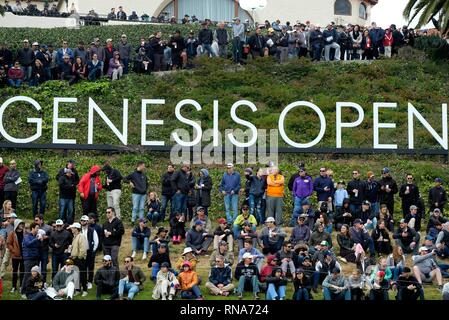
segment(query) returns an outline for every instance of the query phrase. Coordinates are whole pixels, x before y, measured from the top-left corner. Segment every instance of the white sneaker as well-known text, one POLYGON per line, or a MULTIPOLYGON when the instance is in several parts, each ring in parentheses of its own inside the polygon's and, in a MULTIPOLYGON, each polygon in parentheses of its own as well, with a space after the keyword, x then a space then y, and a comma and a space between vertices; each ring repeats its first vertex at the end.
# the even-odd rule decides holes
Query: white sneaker
POLYGON ((166 296, 164 295, 163 295, 161 300, 167 300, 166 296))
POLYGON ((142 257, 142 260, 146 260, 147 259, 147 255, 145 252, 142 257))
POLYGON ((26 301, 27 297, 25 294, 22 294, 21 297, 21 299, 25 299, 26 301))
POLYGON ((83 291, 82 296, 82 297, 86 297, 88 294, 88 292, 87 291, 83 291))
POLYGON ((88 282, 87 285, 87 289, 89 290, 93 288, 91 287, 93 287, 91 282, 88 282))
POLYGON ((173 300, 173 295, 170 294, 168 298, 168 300, 173 300))
POLYGON ((16 288, 11 288, 10 293, 15 293, 16 292, 16 288))
POLYGON ((136 251, 133 251, 131 257, 134 259, 136 255, 136 251))

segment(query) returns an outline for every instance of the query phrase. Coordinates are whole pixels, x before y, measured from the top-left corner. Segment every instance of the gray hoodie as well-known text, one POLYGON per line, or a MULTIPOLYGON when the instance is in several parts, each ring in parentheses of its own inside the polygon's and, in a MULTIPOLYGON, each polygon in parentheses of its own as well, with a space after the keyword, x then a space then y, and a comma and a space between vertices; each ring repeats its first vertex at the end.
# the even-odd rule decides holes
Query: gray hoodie
POLYGON ((427 275, 428 274, 433 270, 437 268, 438 268, 438 266, 435 261, 432 253, 429 253, 425 255, 414 255, 412 258, 414 266, 416 266, 419 268, 420 272, 427 275))

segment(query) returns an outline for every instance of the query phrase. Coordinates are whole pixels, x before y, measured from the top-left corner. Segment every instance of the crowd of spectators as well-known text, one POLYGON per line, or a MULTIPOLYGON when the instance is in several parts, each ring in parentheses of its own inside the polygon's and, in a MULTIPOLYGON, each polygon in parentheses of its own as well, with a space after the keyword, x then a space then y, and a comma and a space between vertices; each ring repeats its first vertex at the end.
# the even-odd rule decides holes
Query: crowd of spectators
POLYGON ((55 17, 66 17, 69 15, 66 13, 62 13, 58 11, 57 4, 56 0, 50 7, 50 1, 45 1, 43 9, 39 10, 36 5, 31 3, 31 0, 24 1, 18 0, 14 2, 13 0, 10 4, 10 0, 5 0, 3 8, 5 12, 10 12, 16 15, 38 16, 55 17), (22 1, 24 3, 22 6, 22 1))

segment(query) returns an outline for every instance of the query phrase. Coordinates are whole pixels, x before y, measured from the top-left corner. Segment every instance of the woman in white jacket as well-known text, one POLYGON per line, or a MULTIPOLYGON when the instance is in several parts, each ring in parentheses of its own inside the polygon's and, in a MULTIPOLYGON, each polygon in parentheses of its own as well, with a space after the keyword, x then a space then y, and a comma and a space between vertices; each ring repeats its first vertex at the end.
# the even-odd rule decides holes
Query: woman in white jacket
POLYGON ((169 270, 169 263, 165 262, 161 264, 160 270, 157 274, 156 284, 153 290, 153 299, 158 300, 158 299, 167 300, 172 300, 179 286, 179 283, 174 273, 169 270))

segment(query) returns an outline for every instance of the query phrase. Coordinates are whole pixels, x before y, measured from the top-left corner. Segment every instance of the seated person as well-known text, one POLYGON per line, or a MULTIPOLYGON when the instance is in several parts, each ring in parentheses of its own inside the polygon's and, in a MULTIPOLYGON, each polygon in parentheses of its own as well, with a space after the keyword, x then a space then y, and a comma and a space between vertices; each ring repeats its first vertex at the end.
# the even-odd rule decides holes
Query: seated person
POLYGON ((267 287, 266 278, 272 274, 274 269, 278 267, 279 261, 280 260, 273 255, 268 255, 266 261, 266 263, 262 268, 259 275, 259 286, 262 291, 266 291, 267 287))
POLYGON ((237 238, 238 244, 238 250, 240 251, 244 246, 244 241, 248 239, 252 241, 253 247, 256 247, 257 245, 258 236, 257 232, 253 229, 253 227, 249 221, 247 221, 243 223, 243 228, 240 232, 237 238))
POLYGON ((273 254, 280 250, 285 239, 287 235, 281 228, 276 226, 274 217, 268 217, 265 222, 266 226, 262 229, 260 237, 261 243, 260 245, 264 254, 268 254, 269 253, 273 254))
POLYGON ((196 272, 192 270, 190 261, 185 261, 182 265, 182 272, 179 273, 178 280, 180 285, 181 291, 181 298, 186 299, 191 299, 196 298, 196 300, 203 300, 203 297, 198 285, 199 283, 198 276, 196 272))
POLYGON ((134 297, 139 291, 143 290, 143 284, 146 279, 146 277, 139 266, 134 265, 133 257, 127 256, 129 257, 125 257, 124 264, 124 269, 120 273, 120 277, 118 291, 119 299, 122 300, 124 299, 123 294, 128 293, 127 299, 132 301, 134 297))
POLYGON ((329 251, 328 251, 324 253, 324 261, 318 261, 315 265, 315 270, 313 274, 313 290, 315 293, 319 291, 317 289, 320 282, 322 282, 326 277, 326 276, 330 275, 332 270, 337 267, 340 271, 341 270, 341 266, 340 265, 329 251))
POLYGON ((214 250, 210 257, 209 262, 210 262, 210 266, 213 267, 215 266, 215 261, 217 256, 220 256, 224 258, 224 264, 230 266, 232 266, 234 262, 234 253, 228 250, 228 245, 226 241, 222 240, 219 244, 217 250, 214 250))
POLYGON ((332 212, 328 211, 328 206, 326 202, 322 202, 320 208, 320 210, 315 213, 315 223, 314 227, 317 228, 318 224, 322 224, 324 226, 324 230, 328 233, 332 233, 332 228, 333 226, 331 218, 331 216, 333 220, 333 216, 332 212))
POLYGON ((365 229, 362 220, 358 219, 355 219, 354 222, 353 226, 351 227, 349 232, 351 240, 356 244, 360 244, 365 252, 369 250, 370 251, 370 255, 371 257, 375 257, 375 250, 373 240, 365 229))
POLYGON ((221 241, 225 241, 225 242, 229 243, 230 252, 231 251, 233 251, 233 247, 234 241, 233 233, 231 227, 227 224, 226 219, 222 218, 218 219, 218 225, 214 232, 213 249, 216 250, 218 249, 218 246, 221 241))
POLYGON ((228 296, 233 289, 234 289, 234 285, 232 283, 232 271, 230 266, 225 264, 224 257, 219 255, 215 256, 215 266, 213 266, 210 273, 209 280, 205 285, 210 291, 214 295, 228 296))
POLYGON ((295 278, 293 279, 294 291, 293 297, 292 300, 301 301, 303 300, 306 301, 310 300, 311 296, 311 284, 309 279, 310 278, 305 275, 303 268, 300 268, 296 270, 295 274, 295 278))
POLYGON ((52 291, 55 297, 52 299, 61 299, 66 295, 68 300, 72 300, 73 298, 76 286, 75 284, 77 283, 79 288, 79 270, 77 271, 73 268, 74 264, 73 260, 67 259, 63 268, 59 271, 56 274, 52 281, 52 287, 47 289, 48 291, 52 291))
POLYGON ((389 232, 394 232, 394 219, 390 212, 389 212, 388 208, 386 204, 382 204, 380 207, 379 218, 379 220, 384 220, 387 228, 389 232))
POLYGON ((386 229, 385 221, 380 219, 376 227, 373 231, 371 235, 372 238, 374 243, 375 251, 380 255, 389 255, 392 251, 391 241, 390 238, 390 234, 387 228, 386 229))
POLYGON ((159 198, 158 197, 156 192, 149 192, 147 196, 147 198, 145 202, 145 206, 147 211, 147 216, 148 221, 151 221, 153 229, 157 224, 163 218, 161 214, 161 202, 159 198))
POLYGON ((134 68, 136 73, 145 74, 150 74, 152 70, 152 62, 146 53, 146 51, 144 47, 139 48, 139 49, 138 53, 135 58, 134 63, 134 68))
POLYGON ((421 222, 422 218, 419 213, 418 211, 418 207, 416 205, 412 205, 409 209, 410 211, 405 217, 405 222, 407 223, 409 227, 419 232, 421 229, 421 222))
POLYGON ((353 271, 351 275, 348 279, 349 289, 351 293, 351 300, 355 301, 359 301, 364 300, 365 296, 364 292, 365 284, 365 276, 361 274, 360 270, 357 269, 353 271))
POLYGON ((375 275, 374 279, 373 279, 368 282, 371 288, 369 295, 369 299, 373 301, 382 301, 389 300, 388 292, 389 288, 389 282, 384 278, 385 276, 385 272, 383 271, 378 271, 375 275))
POLYGON ((253 262, 253 258, 250 253, 246 252, 243 256, 241 261, 237 265, 235 272, 235 277, 238 281, 238 286, 237 290, 238 298, 241 299, 243 298, 243 291, 252 291, 255 300, 259 299, 258 292, 259 294, 259 282, 258 278, 259 274, 259 270, 253 262))
POLYGON ((415 301, 419 298, 424 301, 424 291, 421 284, 417 280, 411 273, 411 269, 408 267, 403 267, 402 274, 398 277, 397 282, 397 294, 396 299, 402 301, 415 301))
POLYGON ((320 249, 320 244, 324 241, 328 242, 328 243, 332 249, 332 240, 331 235, 324 230, 325 229, 324 225, 320 223, 320 224, 317 225, 316 230, 312 233, 308 244, 309 246, 309 252, 313 255, 315 251, 320 249))
POLYGON ((111 294, 109 300, 115 300, 118 296, 118 288, 120 277, 120 273, 118 268, 112 264, 112 257, 109 255, 105 255, 103 258, 103 266, 97 270, 95 274, 94 281, 97 287, 96 296, 96 300, 101 300, 101 295, 106 293, 111 294))
POLYGON ((349 225, 348 226, 352 224, 354 218, 353 214, 350 209, 350 202, 347 198, 343 200, 343 206, 338 211, 338 207, 334 217, 334 221, 336 230, 338 232, 343 224, 349 225))
POLYGON ((152 269, 151 274, 151 280, 155 281, 157 277, 157 273, 159 272, 161 264, 165 262, 169 263, 168 264, 171 269, 171 264, 169 254, 167 251, 167 244, 163 243, 161 243, 158 247, 157 252, 151 256, 150 260, 148 264, 148 267, 152 269))
POLYGON ((92 56, 92 59, 88 62, 87 66, 88 78, 89 81, 96 81, 96 80, 101 78, 103 74, 103 69, 104 65, 102 60, 101 62, 95 52, 92 56))
POLYGON ((285 241, 281 250, 280 250, 276 253, 276 257, 280 263, 280 267, 282 271, 282 274, 285 278, 289 269, 290 273, 290 274, 292 278, 295 278, 295 270, 296 270, 294 262, 297 258, 296 259, 296 254, 293 250, 293 246, 290 242, 286 241, 285 241))
POLYGON ((407 222, 406 224, 405 219, 401 219, 399 226, 393 236, 396 241, 396 244, 402 248, 404 253, 412 253, 416 254, 419 244, 420 239, 420 235, 413 229, 408 227, 407 222))
POLYGON ((157 276, 156 284, 153 290, 152 298, 156 300, 161 299, 166 300, 168 296, 168 300, 172 300, 179 286, 179 282, 174 273, 170 270, 170 266, 168 262, 163 262, 160 267, 159 273, 158 271, 157 276))
POLYGON ((35 266, 31 268, 31 275, 32 276, 28 277, 24 292, 28 300, 34 300, 32 301, 43 300, 50 300, 47 294, 44 290, 44 284, 43 280, 39 266, 35 266))
POLYGON ((351 300, 351 291, 350 291, 347 279, 342 275, 339 267, 334 267, 331 274, 327 275, 323 282, 322 287, 323 285, 323 290, 324 300, 351 300))
POLYGON ((175 266, 176 270, 182 271, 182 265, 184 261, 189 261, 190 263, 190 268, 195 271, 196 270, 196 266, 198 262, 198 260, 195 256, 192 248, 188 247, 185 247, 181 256, 176 262, 175 266))
POLYGON ((304 215, 300 215, 297 220, 297 224, 292 230, 290 241, 295 245, 299 243, 308 243, 310 238, 311 232, 309 228, 305 223, 306 216, 304 215))
POLYGON ((163 243, 167 245, 167 253, 169 253, 169 248, 170 238, 168 235, 168 231, 165 227, 161 226, 163 227, 159 227, 155 237, 150 242, 152 254, 153 255, 157 252, 159 245, 163 243))
POLYGON ((356 247, 359 251, 364 249, 359 244, 355 244, 350 237, 349 232, 349 226, 345 224, 341 225, 339 234, 337 234, 337 241, 339 245, 340 249, 339 254, 339 260, 346 262, 356 263, 357 259, 360 255, 360 253, 356 254, 356 247))
POLYGON ((304 199, 301 204, 301 210, 296 213, 297 212, 294 212, 291 219, 290 224, 291 227, 295 227, 297 219, 301 216, 305 217, 305 224, 310 228, 308 229, 313 229, 315 222, 315 213, 313 209, 311 208, 311 204, 309 199, 304 199))
POLYGON ((333 259, 336 259, 335 253, 331 250, 330 249, 329 244, 327 241, 323 240, 318 247, 318 250, 315 251, 311 258, 312 258, 313 263, 316 263, 317 261, 321 261, 323 262, 325 258, 325 253, 329 253, 332 255, 333 259))
POLYGON ((449 282, 447 282, 444 286, 442 291, 443 299, 444 301, 448 301, 449 299, 449 282))
POLYGON ((437 235, 439 231, 437 231, 435 226, 438 224, 442 225, 443 224, 449 221, 447 219, 441 215, 441 211, 439 208, 435 208, 431 214, 430 215, 428 223, 426 230, 426 233, 436 238, 437 235))
POLYGON ((212 236, 207 232, 203 228, 204 223, 199 219, 195 221, 195 225, 187 232, 186 241, 186 246, 192 248, 196 254, 201 255, 206 253, 213 240, 212 236))
POLYGON ((142 260, 146 260, 149 252, 149 241, 151 234, 151 229, 145 224, 147 223, 146 219, 138 219, 138 226, 135 227, 132 232, 132 253, 131 258, 135 258, 137 250, 142 250, 143 248, 143 253, 142 260))
MULTIPOLYGON (((266 300, 283 300, 285 296, 286 287, 287 285, 287 281, 285 277, 281 268, 275 267, 272 272, 272 274, 266 277, 267 289, 266 300)), ((295 275, 295 271, 291 274, 295 275)))
POLYGON ((210 218, 206 215, 204 207, 200 206, 199 205, 196 209, 196 215, 191 219, 190 224, 190 228, 193 228, 195 224, 195 222, 199 220, 199 221, 203 222, 203 229, 208 233, 213 234, 212 225, 210 218))
POLYGON ((262 268, 265 257, 260 251, 253 247, 252 242, 250 239, 246 239, 244 243, 244 248, 242 248, 239 252, 238 258, 238 262, 239 262, 243 259, 243 255, 246 253, 250 253, 251 254, 253 258, 253 262, 257 265, 259 270, 262 268))
POLYGON ((361 209, 355 212, 354 215, 355 219, 360 219, 362 222, 364 226, 365 230, 373 230, 376 228, 378 219, 377 217, 378 213, 373 212, 371 209, 371 204, 368 200, 364 200, 362 204, 361 209))
POLYGON ((428 248, 423 246, 419 248, 419 254, 412 257, 413 263, 414 264, 413 269, 414 274, 419 283, 422 285, 423 281, 432 283, 432 280, 436 278, 438 284, 438 288, 441 290, 443 287, 442 276, 441 271, 437 264, 435 260, 436 252, 435 250, 429 252, 428 248))
POLYGON ((250 222, 254 231, 256 231, 257 221, 254 215, 250 214, 250 209, 248 205, 243 205, 242 208, 242 213, 236 217, 234 221, 233 226, 234 237, 237 238, 240 232, 243 228, 243 224, 246 222, 250 222))
POLYGON ((443 259, 449 257, 449 230, 444 228, 440 225, 441 226, 437 226, 437 230, 440 230, 437 236, 435 243, 437 251, 437 255, 443 259))
POLYGON ((384 278, 386 281, 390 281, 392 278, 392 274, 391 270, 388 266, 387 263, 387 259, 381 256, 378 258, 378 262, 371 270, 370 280, 372 283, 375 279, 378 272, 380 271, 384 272, 384 278))
POLYGON ((388 268, 392 271, 393 275, 393 281, 396 281, 399 276, 402 272, 403 269, 406 265, 406 261, 404 253, 401 247, 397 246, 393 247, 393 252, 387 258, 387 264, 388 268))
POLYGON ((180 244, 182 240, 182 238, 185 238, 185 220, 184 222, 185 217, 180 212, 176 212, 170 220, 170 230, 169 235, 172 239, 173 244, 180 244))

